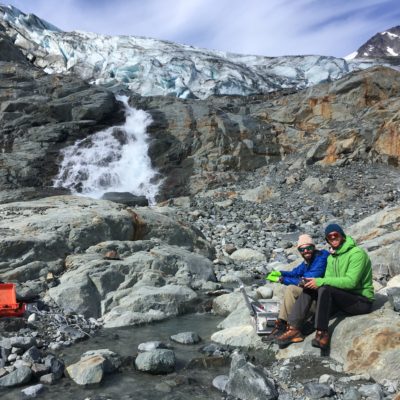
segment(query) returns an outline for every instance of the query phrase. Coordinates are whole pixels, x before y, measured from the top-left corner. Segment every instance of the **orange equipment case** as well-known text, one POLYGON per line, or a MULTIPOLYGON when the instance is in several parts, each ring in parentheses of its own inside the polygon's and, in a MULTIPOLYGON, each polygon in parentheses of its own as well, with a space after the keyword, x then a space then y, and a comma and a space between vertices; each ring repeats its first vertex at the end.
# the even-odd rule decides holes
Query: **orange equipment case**
POLYGON ((26 303, 18 303, 16 299, 16 291, 15 284, 11 283, 0 283, 0 317, 20 317, 25 313, 26 309, 26 303))

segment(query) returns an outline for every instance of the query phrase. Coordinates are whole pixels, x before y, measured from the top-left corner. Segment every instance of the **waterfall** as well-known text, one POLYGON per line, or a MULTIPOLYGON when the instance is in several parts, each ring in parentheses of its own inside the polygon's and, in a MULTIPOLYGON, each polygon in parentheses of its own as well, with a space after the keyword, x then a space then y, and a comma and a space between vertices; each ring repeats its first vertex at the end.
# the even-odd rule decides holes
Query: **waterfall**
POLYGON ((78 141, 72 146, 65 148, 62 152, 63 158, 58 175, 54 181, 54 186, 70 189, 73 194, 96 198, 100 198, 105 192, 129 192, 135 195, 145 195, 150 204, 154 204, 160 183, 156 183, 157 172, 152 168, 150 159, 148 155, 148 137, 146 132, 147 128, 152 122, 151 116, 144 111, 129 107, 127 96, 116 96, 117 100, 123 103, 125 110, 126 120, 123 125, 111 127, 96 133, 78 141))

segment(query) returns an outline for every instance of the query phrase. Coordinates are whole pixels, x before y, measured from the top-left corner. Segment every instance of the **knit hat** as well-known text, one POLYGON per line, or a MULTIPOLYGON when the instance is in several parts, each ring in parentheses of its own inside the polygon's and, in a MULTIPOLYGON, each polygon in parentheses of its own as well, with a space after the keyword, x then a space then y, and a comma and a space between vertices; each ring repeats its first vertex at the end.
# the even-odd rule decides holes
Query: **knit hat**
POLYGON ((299 236, 297 247, 298 248, 305 245, 311 245, 315 246, 315 244, 311 236, 307 234, 303 234, 299 236))
POLYGON ((325 228, 325 237, 329 234, 333 232, 337 232, 338 233, 342 235, 340 236, 346 237, 346 236, 343 230, 338 224, 334 223, 330 224, 325 228))

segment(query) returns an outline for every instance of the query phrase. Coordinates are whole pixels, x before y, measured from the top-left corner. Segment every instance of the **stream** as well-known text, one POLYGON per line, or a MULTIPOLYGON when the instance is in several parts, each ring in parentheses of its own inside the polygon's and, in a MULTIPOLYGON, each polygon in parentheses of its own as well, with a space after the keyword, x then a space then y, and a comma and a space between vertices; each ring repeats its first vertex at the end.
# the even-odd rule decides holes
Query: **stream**
MULTIPOLYGON (((152 375, 135 370, 133 364, 123 366, 121 371, 105 376, 104 380, 98 385, 90 387, 81 387, 74 383, 71 379, 64 377, 53 386, 46 386, 45 390, 37 396, 42 399, 82 400, 86 399, 97 400, 104 399, 121 400, 135 399, 148 400, 163 399, 186 400, 221 399, 221 393, 212 387, 212 381, 217 375, 228 374, 229 368, 229 362, 222 363, 218 362, 213 366, 206 367, 202 362, 188 364, 190 360, 206 357, 198 350, 210 341, 211 334, 216 331, 221 318, 208 313, 202 314, 191 314, 144 326, 107 329, 103 329, 94 337, 65 349, 59 354, 67 366, 78 361, 83 353, 89 350, 108 349, 122 356, 135 356, 139 344, 147 341, 158 340, 171 345, 176 355, 177 361, 175 373, 164 375, 152 375), (183 345, 173 342, 169 339, 171 335, 187 331, 193 331, 198 333, 203 340, 195 345, 183 345)), ((15 388, 0 393, 2 400, 12 400, 21 398, 21 388, 15 388)))

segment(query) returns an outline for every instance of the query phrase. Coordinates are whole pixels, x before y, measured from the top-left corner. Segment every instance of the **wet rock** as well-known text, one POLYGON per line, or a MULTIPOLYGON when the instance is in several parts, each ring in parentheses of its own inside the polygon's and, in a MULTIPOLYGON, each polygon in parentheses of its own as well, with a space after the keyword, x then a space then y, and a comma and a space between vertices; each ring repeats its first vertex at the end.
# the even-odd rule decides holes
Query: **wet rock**
POLYGON ((84 353, 81 357, 81 361, 83 361, 88 358, 94 357, 95 356, 99 356, 103 357, 106 361, 104 364, 104 372, 107 373, 111 373, 119 369, 122 364, 122 361, 119 355, 107 349, 99 349, 97 350, 91 350, 84 353))
POLYGON ((58 379, 57 380, 55 374, 51 373, 47 374, 46 374, 40 377, 40 382, 45 385, 52 385, 56 383, 58 379))
POLYGON ((44 365, 49 369, 56 380, 60 379, 63 376, 65 368, 64 362, 53 355, 50 354, 45 357, 44 361, 44 365))
POLYGON ((201 341, 201 339, 197 333, 193 332, 182 332, 171 336, 170 339, 178 343, 183 344, 195 344, 201 341))
POLYGON ((38 385, 31 386, 26 388, 21 391, 22 394, 24 399, 34 398, 38 397, 39 394, 43 392, 44 388, 43 384, 36 384, 38 385))
POLYGON ((20 386, 27 383, 31 380, 32 373, 30 368, 25 366, 16 369, 0 379, 0 387, 13 387, 20 386))
POLYGON ((139 207, 148 206, 148 199, 144 196, 136 196, 131 193, 127 192, 106 192, 101 197, 103 200, 107 200, 133 207, 137 206, 139 207))
POLYGON ((160 341, 150 341, 148 342, 140 343, 138 346, 138 351, 142 352, 155 350, 156 349, 163 349, 167 348, 167 345, 160 341))
POLYGON ((68 377, 72 379, 73 381, 79 385, 87 385, 100 383, 102 381, 105 371, 104 366, 106 362, 105 358, 99 355, 93 355, 81 360, 74 364, 68 366, 65 371, 68 377))
POLYGON ((220 355, 226 352, 226 350, 224 347, 220 346, 215 343, 209 343, 199 349, 200 352, 206 354, 210 356, 215 355, 220 355))
POLYGON ((25 361, 32 363, 36 363, 40 361, 42 356, 41 353, 36 346, 33 346, 27 350, 22 356, 22 359, 25 361))
POLYGON ((226 386, 229 380, 229 377, 225 375, 221 375, 216 377, 215 377, 212 382, 212 386, 218 390, 222 391, 220 392, 225 392, 226 390, 226 386))
POLYGON ((69 326, 64 326, 66 325, 59 327, 59 333, 67 337, 73 342, 77 342, 88 338, 88 334, 85 332, 79 329, 69 326))
POLYGON ((14 337, 8 338, 2 338, 0 341, 0 346, 3 348, 11 350, 14 347, 21 349, 26 350, 36 344, 35 338, 31 337, 15 336, 14 337))
POLYGON ((176 361, 174 352, 172 350, 164 349, 158 349, 150 351, 139 354, 135 360, 135 364, 137 369, 141 371, 156 374, 169 373, 174 371, 176 361))
POLYGON ((44 364, 34 363, 31 367, 32 372, 35 378, 39 378, 42 376, 47 374, 50 370, 50 368, 44 364))

